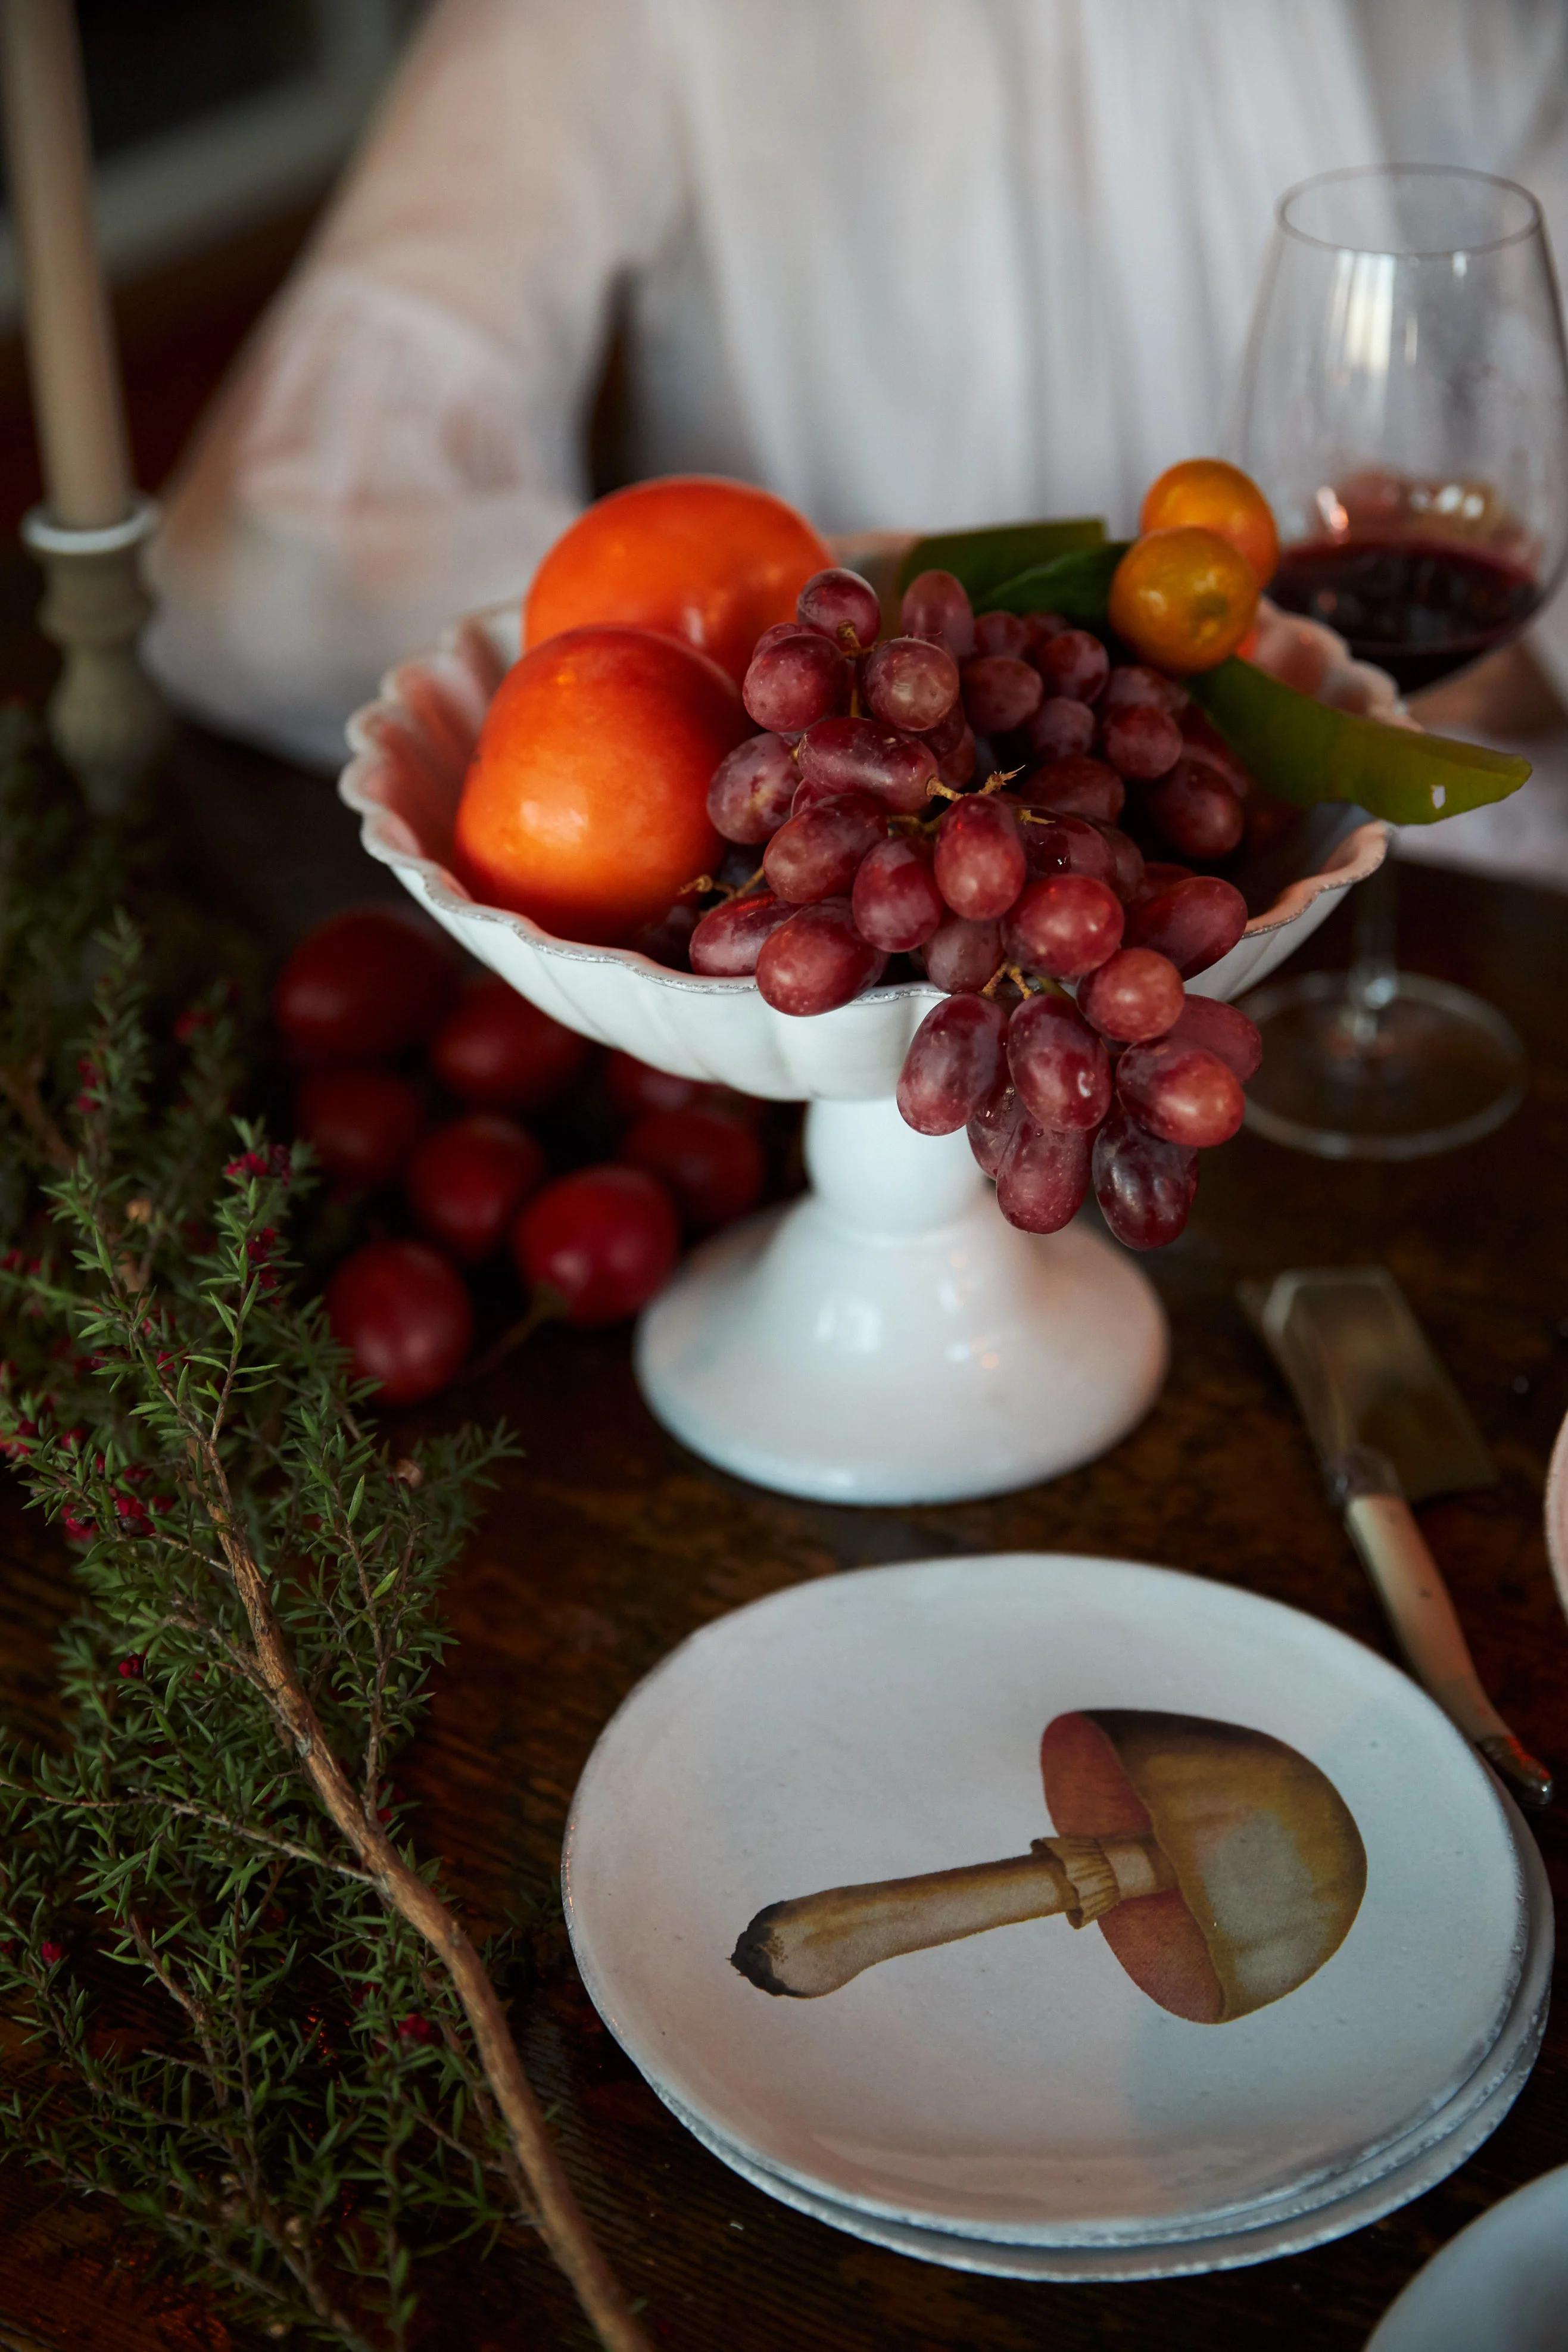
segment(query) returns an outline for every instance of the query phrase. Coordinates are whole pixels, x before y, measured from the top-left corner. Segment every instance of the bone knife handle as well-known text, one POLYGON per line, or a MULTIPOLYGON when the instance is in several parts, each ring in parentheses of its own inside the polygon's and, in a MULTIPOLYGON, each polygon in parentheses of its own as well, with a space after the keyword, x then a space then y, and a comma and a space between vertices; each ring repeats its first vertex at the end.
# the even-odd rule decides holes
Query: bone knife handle
POLYGON ((1482 1687, 1449 1595, 1408 1505, 1397 1495, 1362 1494, 1345 1501, 1346 1523, 1412 1672, 1467 1738, 1537 1806, 1552 1802, 1552 1774, 1524 1749, 1493 1707, 1482 1687))

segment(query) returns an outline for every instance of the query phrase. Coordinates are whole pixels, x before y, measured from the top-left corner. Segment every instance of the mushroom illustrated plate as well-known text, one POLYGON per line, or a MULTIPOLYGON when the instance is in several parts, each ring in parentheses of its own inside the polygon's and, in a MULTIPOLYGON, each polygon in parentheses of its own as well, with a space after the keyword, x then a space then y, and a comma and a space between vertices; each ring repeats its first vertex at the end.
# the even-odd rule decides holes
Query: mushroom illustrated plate
POLYGON ((1361 1645, 1295 1611, 1203 1580, 1124 1561, 1014 1554, 861 1571, 789 1589, 694 1634, 632 1693, 602 1737, 579 1785, 563 1859, 568 1918, 583 1980, 611 2029, 655 2088, 726 2160, 834 2212, 982 2248, 1077 2250, 1103 2267, 1156 2243, 1172 2267, 1211 2266, 1206 2245, 1297 2222, 1400 2173, 1503 2109, 1533 2053, 1550 1931, 1496 1784, 1437 1708, 1408 1679, 1361 1645))
POLYGON ((1056 2282, 1151 2279, 1247 2266, 1310 2249, 1369 2225, 1440 2183, 1479 2147, 1501 2122, 1529 2078, 1544 2036, 1554 1948, 1550 1885, 1538 1850, 1521 1817, 1502 1791, 1528 1881, 1533 1927, 1524 1973, 1507 2024, 1484 2067, 1446 2108, 1366 2168, 1367 2179, 1354 2171, 1307 2191, 1252 2206, 1210 2235, 1149 2235, 1138 2242, 1089 2247, 996 2243, 886 2220, 828 2200, 765 2170, 661 2093, 677 2117, 713 2155, 761 2192, 833 2228, 921 2260, 985 2274, 1056 2282))

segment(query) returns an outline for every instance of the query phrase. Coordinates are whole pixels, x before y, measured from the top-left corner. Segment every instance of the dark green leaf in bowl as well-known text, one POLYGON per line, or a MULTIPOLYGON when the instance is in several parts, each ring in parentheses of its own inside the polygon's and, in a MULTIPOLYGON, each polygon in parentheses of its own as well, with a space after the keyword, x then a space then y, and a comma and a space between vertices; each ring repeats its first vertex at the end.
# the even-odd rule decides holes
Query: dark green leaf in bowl
MULTIPOLYGON (((900 594, 918 573, 934 568, 949 572, 962 583, 977 610, 997 609, 996 585, 1065 552, 1100 547, 1105 540, 1104 525, 1098 518, 1088 518, 1005 525, 928 536, 918 541, 904 557, 899 570, 897 584, 900 594)), ((1046 609, 1042 605, 1015 609, 1046 609)))
POLYGON ((1396 824, 1427 824, 1505 797, 1520 787, 1532 772, 1530 761, 1452 739, 1389 726, 1380 720, 1339 710, 1278 681, 1252 663, 1234 658, 1186 681, 1191 693, 1246 767, 1270 793, 1302 806, 1331 800, 1349 802, 1396 824))

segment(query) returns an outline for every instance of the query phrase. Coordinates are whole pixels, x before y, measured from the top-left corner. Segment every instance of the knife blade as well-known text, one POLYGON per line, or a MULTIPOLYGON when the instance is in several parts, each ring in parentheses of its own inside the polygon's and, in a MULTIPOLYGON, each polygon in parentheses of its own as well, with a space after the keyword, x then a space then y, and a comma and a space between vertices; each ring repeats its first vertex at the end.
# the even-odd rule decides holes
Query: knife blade
POLYGON ((1552 1802, 1552 1776, 1517 1739, 1487 1697, 1439 1570, 1409 1507, 1410 1501, 1495 1482, 1496 1473, 1483 1440, 1391 1275, 1375 1266, 1286 1271, 1269 1282, 1239 1285, 1240 1302, 1294 1394, 1322 1464, 1331 1499, 1342 1514, 1412 1672, 1488 1760, 1537 1806, 1552 1802))

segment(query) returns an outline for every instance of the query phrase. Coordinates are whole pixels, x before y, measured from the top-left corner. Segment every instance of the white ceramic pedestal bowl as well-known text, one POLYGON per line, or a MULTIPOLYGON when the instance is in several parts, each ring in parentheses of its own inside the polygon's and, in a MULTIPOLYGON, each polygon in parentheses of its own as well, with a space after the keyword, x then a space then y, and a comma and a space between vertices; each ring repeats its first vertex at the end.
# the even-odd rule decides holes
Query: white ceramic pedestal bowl
MULTIPOLYGON (((363 843, 461 944, 562 1024, 668 1071, 774 1098, 810 1100, 805 1147, 812 1190, 802 1199, 735 1227, 697 1249, 641 1320, 635 1358, 642 1388, 655 1414, 692 1449, 727 1470, 786 1493, 855 1504, 937 1502, 1006 1491, 1059 1473, 1104 1452, 1140 1419, 1157 1393, 1166 1363, 1167 1330, 1156 1294, 1134 1257, 1105 1238, 1091 1212, 1056 1236, 1030 1237, 1005 1224, 963 1136, 921 1139, 898 1118, 893 1092, 907 1044, 939 992, 925 982, 883 987, 825 1016, 791 1019, 765 1004, 753 982, 677 974, 635 951, 561 941, 519 916, 474 902, 450 870, 452 828, 464 773, 492 693, 518 650, 518 612, 511 605, 462 621, 438 649, 398 667, 351 725, 341 796, 361 816, 363 843)), ((1319 925, 1342 889, 1375 870, 1385 852, 1385 827, 1337 804, 1314 812, 1278 872, 1242 877, 1259 913, 1236 948, 1194 986, 1225 999, 1259 982, 1319 925)), ((1269 613, 1259 658, 1296 683, 1343 706, 1394 716, 1396 690, 1383 674, 1355 664, 1328 630, 1269 613)))

